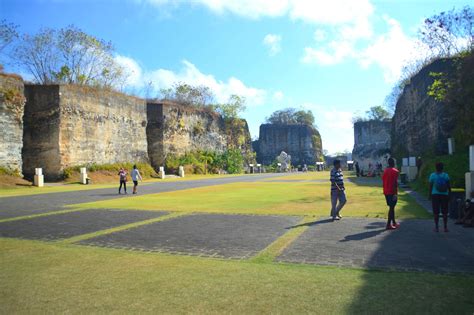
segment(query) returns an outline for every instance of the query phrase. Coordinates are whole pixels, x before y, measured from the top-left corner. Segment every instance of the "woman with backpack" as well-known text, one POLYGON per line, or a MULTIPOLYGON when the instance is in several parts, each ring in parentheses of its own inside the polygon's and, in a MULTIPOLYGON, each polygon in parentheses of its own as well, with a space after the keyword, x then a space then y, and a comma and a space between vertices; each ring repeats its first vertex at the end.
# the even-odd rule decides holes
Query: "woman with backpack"
POLYGON ((436 172, 432 173, 429 178, 430 186, 429 196, 432 201, 432 207, 434 216, 435 226, 434 231, 439 232, 439 217, 440 209, 443 216, 444 232, 448 232, 447 224, 448 216, 448 212, 449 196, 451 192, 450 179, 447 173, 443 172, 444 164, 439 161, 436 165, 436 172))

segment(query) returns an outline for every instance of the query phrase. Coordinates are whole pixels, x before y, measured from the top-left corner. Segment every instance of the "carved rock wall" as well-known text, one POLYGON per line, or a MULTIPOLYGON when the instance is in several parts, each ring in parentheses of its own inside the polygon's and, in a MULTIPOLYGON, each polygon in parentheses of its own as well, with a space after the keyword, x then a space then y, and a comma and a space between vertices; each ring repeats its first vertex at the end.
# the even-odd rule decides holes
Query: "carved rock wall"
POLYGON ((225 151, 228 146, 228 138, 226 135, 225 123, 221 116, 211 111, 202 109, 198 109, 168 101, 161 101, 157 102, 149 102, 147 106, 148 124, 147 128, 148 146, 148 152, 152 166, 156 169, 163 166, 167 156, 170 155, 179 156, 191 151, 202 150, 221 152, 225 151))
POLYGON ((0 73, 0 161, 0 167, 7 169, 13 172, 22 173, 22 159, 21 155, 23 144, 23 123, 24 101, 24 85, 22 79, 16 76, 0 73))
POLYGON ((442 72, 448 75, 454 71, 454 66, 452 60, 446 59, 441 59, 434 62, 420 70, 410 81, 405 87, 402 94, 397 102, 394 116, 392 120, 392 153, 399 158, 406 156, 417 156, 429 152, 440 154, 446 154, 448 151, 447 138, 450 137, 455 122, 452 115, 449 114, 448 105, 435 99, 427 94, 429 88, 435 79, 430 74, 430 72, 442 72))
POLYGON ((101 164, 123 162, 148 162, 146 134, 146 105, 144 100, 115 92, 95 89, 88 87, 69 85, 25 85, 25 92, 26 99, 25 114, 23 161, 25 175, 31 177, 35 167, 43 167, 46 179, 56 179, 62 177, 62 171, 67 167, 94 163, 101 164))
POLYGON ((354 123, 354 147, 352 153, 353 160, 358 162, 361 169, 367 170, 369 168, 369 164, 375 165, 375 163, 379 162, 385 165, 387 155, 390 154, 391 140, 391 121, 363 121, 354 123))
POLYGON ((305 125, 289 125, 263 124, 260 127, 259 140, 253 144, 257 154, 257 162, 268 165, 274 162, 277 156, 283 151, 291 155, 291 162, 294 166, 306 164, 309 165, 314 165, 316 161, 320 161, 322 154, 322 143, 320 134, 314 127, 305 125))

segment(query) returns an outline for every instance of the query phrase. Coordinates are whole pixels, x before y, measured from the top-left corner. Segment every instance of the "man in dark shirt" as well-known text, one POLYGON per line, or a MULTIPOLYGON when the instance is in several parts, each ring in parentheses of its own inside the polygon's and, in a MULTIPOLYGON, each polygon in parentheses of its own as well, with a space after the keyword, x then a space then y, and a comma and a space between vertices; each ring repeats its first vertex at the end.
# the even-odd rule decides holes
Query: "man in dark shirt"
POLYGON ((344 189, 343 175, 341 167, 341 161, 336 159, 334 162, 334 168, 330 171, 331 191, 331 216, 333 220, 341 220, 340 212, 346 202, 345 187, 344 189))

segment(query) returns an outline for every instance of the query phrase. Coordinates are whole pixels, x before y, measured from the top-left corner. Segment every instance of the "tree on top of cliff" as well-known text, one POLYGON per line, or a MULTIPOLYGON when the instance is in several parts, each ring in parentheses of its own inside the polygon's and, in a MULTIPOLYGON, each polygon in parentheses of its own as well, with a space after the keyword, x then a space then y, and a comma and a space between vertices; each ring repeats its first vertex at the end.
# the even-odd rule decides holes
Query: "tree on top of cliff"
POLYGON ((380 106, 375 106, 371 107, 367 112, 366 110, 366 117, 355 117, 353 121, 354 123, 358 122, 369 121, 390 121, 391 118, 391 114, 383 107, 379 105, 380 106))
POLYGON ((171 88, 161 89, 159 98, 167 100, 175 101, 184 105, 191 106, 198 108, 207 108, 220 114, 225 119, 234 119, 239 118, 239 115, 246 109, 244 97, 236 95, 231 95, 227 101, 222 103, 217 102, 215 96, 210 88, 202 85, 198 86, 193 86, 182 82, 174 84, 171 88))
POLYGON ((112 44, 88 34, 74 26, 69 26, 58 30, 49 28, 41 29, 36 35, 24 34, 15 40, 10 54, 13 61, 26 72, 30 73, 38 83, 45 84, 63 83, 105 87, 109 88, 123 85, 127 77, 123 68, 114 59, 114 49, 112 44))
POLYGON ((288 108, 280 110, 274 112, 266 119, 267 123, 274 124, 298 124, 302 125, 315 126, 315 119, 313 114, 310 110, 304 111, 306 110, 298 110, 294 108, 288 108))
POLYGON ((0 23, 0 53, 2 53, 6 47, 10 45, 18 36, 17 30, 18 26, 13 24, 14 23, 9 23, 5 20, 1 20, 0 23))
POLYGON ((182 82, 177 82, 179 83, 174 83, 172 87, 165 89, 161 89, 160 92, 159 98, 167 100, 175 101, 184 105, 192 106, 197 107, 204 107, 208 106, 214 102, 215 97, 211 90, 207 87, 202 85, 198 86, 193 86, 189 84, 182 82))
POLYGON ((474 48, 474 10, 471 6, 466 6, 459 11, 451 10, 446 12, 442 12, 438 14, 426 19, 419 31, 421 41, 428 46, 436 57, 448 57, 460 54, 467 51, 472 51, 474 48))

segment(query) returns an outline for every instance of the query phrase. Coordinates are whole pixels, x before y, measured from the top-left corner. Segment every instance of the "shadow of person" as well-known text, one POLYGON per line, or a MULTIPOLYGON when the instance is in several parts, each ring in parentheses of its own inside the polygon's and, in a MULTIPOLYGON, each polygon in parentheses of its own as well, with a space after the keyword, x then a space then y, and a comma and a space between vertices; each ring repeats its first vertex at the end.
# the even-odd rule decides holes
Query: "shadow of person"
POLYGON ((373 230, 360 233, 356 234, 348 235, 342 240, 338 241, 340 242, 359 241, 377 236, 378 235, 385 231, 385 229, 380 229, 378 230, 373 230))
POLYGON ((325 219, 323 220, 316 221, 312 222, 309 222, 292 226, 284 228, 287 229, 293 229, 295 228, 308 226, 309 227, 321 224, 330 223, 334 221, 331 219, 325 219))

